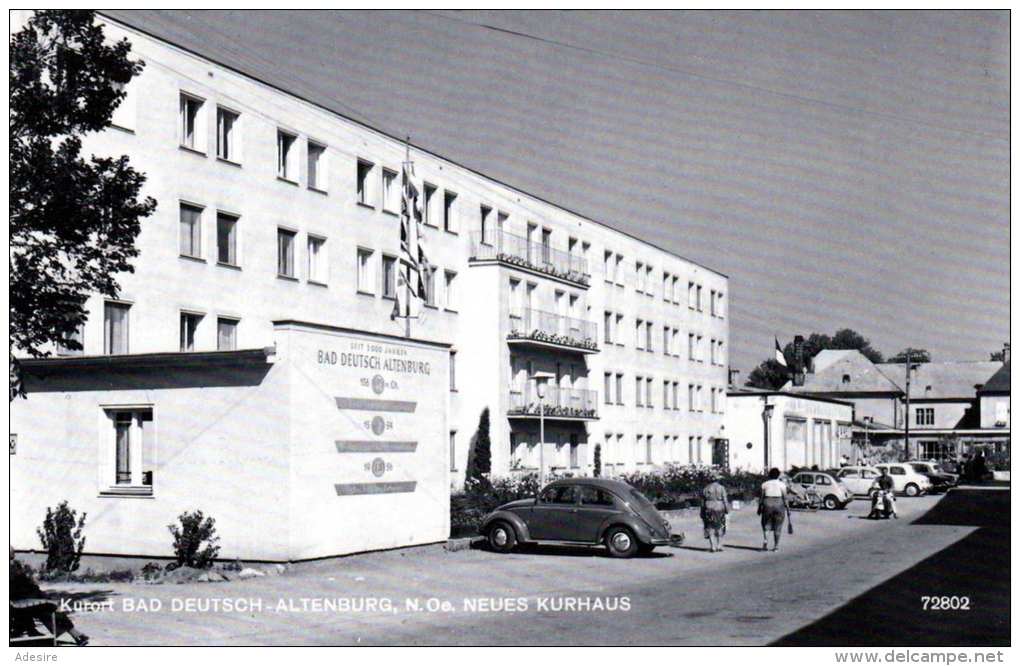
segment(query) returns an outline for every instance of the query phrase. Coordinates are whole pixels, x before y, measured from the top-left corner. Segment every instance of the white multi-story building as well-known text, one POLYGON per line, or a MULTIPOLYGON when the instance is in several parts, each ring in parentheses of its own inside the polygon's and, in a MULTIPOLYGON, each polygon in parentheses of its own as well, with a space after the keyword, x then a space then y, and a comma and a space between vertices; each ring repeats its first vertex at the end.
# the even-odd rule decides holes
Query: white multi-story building
MULTIPOLYGON (((27 363, 28 374, 79 364, 91 406, 106 416, 76 426, 75 437, 115 447, 103 431, 117 429, 118 386, 103 388, 103 358, 128 372, 134 359, 185 364, 187 355, 204 362, 281 345, 281 331, 295 325, 360 332, 395 342, 408 337, 403 320, 393 318, 400 247, 401 170, 409 150, 402 141, 160 40, 107 19, 107 35, 127 38, 146 69, 131 82, 111 128, 89 139, 83 152, 129 156, 133 167, 147 175, 144 193, 159 201, 155 213, 142 222, 134 273, 119 276, 119 298, 91 297, 80 356, 27 363)), ((590 473, 597 444, 605 475, 668 462, 712 462, 713 441, 722 438, 727 380, 729 284, 724 275, 416 147, 409 152, 424 201, 425 239, 433 268, 424 315, 410 324, 410 339, 449 351, 448 385, 429 388, 444 393, 444 441, 428 450, 441 453, 449 485, 460 484, 482 412, 489 409, 493 475, 534 468, 543 460, 548 469, 590 473), (544 414, 545 442, 539 443, 540 412, 544 414)), ((147 404, 135 424, 157 422, 142 439, 158 452, 141 452, 161 483, 169 483, 159 450, 174 425, 160 409, 158 391, 130 400, 147 404)), ((30 398, 15 405, 15 424, 64 418, 57 401, 45 401, 46 383, 28 381, 30 398)), ((23 424, 18 447, 32 447, 33 427, 23 424)), ((196 401, 204 400, 198 376, 186 386, 196 401)), ((128 486, 145 485, 125 470, 128 486)), ((76 401, 83 395, 63 388, 76 401)))

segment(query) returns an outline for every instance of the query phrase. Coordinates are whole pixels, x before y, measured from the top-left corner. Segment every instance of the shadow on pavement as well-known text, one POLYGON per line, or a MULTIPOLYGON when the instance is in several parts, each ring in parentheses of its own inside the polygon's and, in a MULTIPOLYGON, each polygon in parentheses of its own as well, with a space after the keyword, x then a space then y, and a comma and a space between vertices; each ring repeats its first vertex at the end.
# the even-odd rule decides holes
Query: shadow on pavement
POLYGON ((926 514, 912 523, 919 525, 977 525, 978 529, 959 541, 852 600, 832 613, 774 642, 777 646, 1008 646, 1010 642, 1010 562, 1009 491, 966 489, 951 492, 926 514), (970 610, 923 610, 922 597, 968 597, 970 610))
MULTIPOLYGON (((579 557, 595 557, 612 558, 604 547, 575 546, 523 544, 518 546, 515 552, 520 553, 538 555, 579 557)), ((634 559, 652 559, 673 557, 671 553, 657 550, 650 553, 641 553, 634 555, 634 559)))

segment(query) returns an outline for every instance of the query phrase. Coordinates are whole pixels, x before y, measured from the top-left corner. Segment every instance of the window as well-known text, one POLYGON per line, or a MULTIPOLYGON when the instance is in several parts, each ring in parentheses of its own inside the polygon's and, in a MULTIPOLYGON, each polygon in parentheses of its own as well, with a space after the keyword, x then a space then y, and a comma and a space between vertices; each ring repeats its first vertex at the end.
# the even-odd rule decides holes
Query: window
POLYGON ((569 485, 551 487, 541 493, 539 503, 548 504, 576 504, 577 500, 577 487, 569 485))
POLYGON ((193 313, 181 313, 180 318, 180 352, 191 352, 195 351, 195 345, 198 326, 202 319, 202 315, 193 313))
POLYGON ((217 158, 236 163, 240 161, 240 151, 236 141, 237 133, 234 129, 238 126, 239 114, 217 106, 217 158))
POLYGON ((663 354, 668 356, 671 355, 671 328, 667 326, 663 326, 662 333, 663 331, 663 337, 662 348, 663 354))
POLYGON ((615 386, 616 404, 621 406, 624 405, 623 384, 623 373, 618 373, 615 377, 615 386))
POLYGON ((645 270, 646 274, 645 275, 645 292, 648 297, 653 297, 653 276, 654 270, 651 265, 646 265, 645 270))
POLYGON ((694 310, 696 306, 696 294, 695 283, 692 281, 690 281, 688 287, 688 305, 689 309, 694 310))
POLYGON ((181 203, 180 208, 180 255, 189 257, 196 258, 201 258, 201 217, 203 209, 197 206, 181 203))
POLYGON ((696 405, 697 411, 702 412, 703 410, 703 385, 696 385, 696 405))
POLYGON ((84 351, 84 324, 81 324, 72 332, 67 336, 65 342, 73 342, 78 344, 73 350, 69 345, 58 343, 56 347, 56 352, 58 356, 70 356, 83 355, 84 351))
POLYGON ((915 425, 934 425, 934 408, 917 408, 915 414, 915 425))
POLYGON ((328 180, 326 168, 326 146, 316 143, 312 141, 308 141, 307 148, 307 187, 316 190, 324 192, 328 189, 328 180))
POLYGON ((124 92, 124 96, 114 110, 110 122, 111 126, 130 131, 134 130, 136 119, 136 96, 131 88, 124 84, 120 83, 111 83, 111 87, 124 92))
POLYGON ((612 385, 613 377, 612 373, 606 372, 604 375, 604 401, 606 405, 612 404, 612 385))
POLYGON ((610 251, 605 251, 604 256, 604 278, 607 283, 613 283, 615 280, 615 272, 614 253, 610 251))
POLYGON ((449 353, 450 383, 450 392, 457 392, 456 379, 456 364, 457 352, 452 349, 449 353))
POLYGON ((640 435, 636 435, 635 460, 637 461, 641 459, 644 455, 644 436, 639 434, 640 435))
POLYGON ((124 408, 103 410, 110 424, 109 444, 103 447, 103 471, 104 492, 137 495, 151 495, 155 457, 155 432, 152 408, 124 408))
POLYGON ((277 174, 279 178, 293 182, 296 182, 298 177, 297 168, 295 164, 295 152, 294 147, 296 143, 297 137, 289 133, 278 129, 277 136, 277 174))
POLYGON ((703 349, 703 336, 699 335, 696 337, 695 350, 695 357, 698 362, 703 362, 703 356, 704 358, 703 349))
POLYGON ((480 225, 479 229, 480 233, 480 242, 484 244, 491 245, 492 241, 490 224, 490 217, 492 210, 489 206, 481 205, 480 208, 480 225))
POLYGON ((307 245, 307 257, 308 261, 307 272, 307 279, 312 282, 323 284, 328 283, 328 259, 326 249, 326 239, 309 235, 307 245))
POLYGON ((614 278, 618 286, 624 286, 624 257, 620 254, 616 254, 615 257, 616 269, 614 274, 614 278))
POLYGON ((636 349, 640 350, 644 349, 643 342, 644 344, 644 324, 642 320, 638 319, 635 323, 635 345, 636 349))
POLYGON ((357 200, 359 204, 372 207, 371 198, 371 175, 374 165, 370 162, 359 159, 357 162, 357 171, 356 175, 357 181, 357 200))
POLYGON ((444 271, 445 285, 445 300, 444 307, 450 311, 457 311, 457 295, 455 286, 456 282, 457 273, 452 271, 444 271))
POLYGON ((645 407, 649 408, 653 407, 652 391, 653 379, 649 377, 645 379, 645 407))
POLYGON ((643 292, 645 288, 645 277, 644 264, 641 262, 636 262, 636 283, 635 290, 639 293, 643 292))
POLYGON ((612 329, 613 314, 609 311, 604 311, 604 324, 603 328, 604 332, 603 338, 605 344, 612 344, 613 340, 612 329))
POLYGON ((104 354, 127 354, 129 350, 129 317, 130 305, 119 303, 107 302, 104 306, 104 354))
POLYGON ((296 232, 284 229, 278 229, 278 261, 277 272, 279 276, 295 278, 295 244, 296 232))
POLYGON ((383 255, 382 260, 383 298, 396 299, 396 292, 397 260, 395 257, 383 255))
POLYGON ((635 405, 638 407, 643 407, 643 395, 644 391, 643 378, 638 375, 635 379, 635 405))
POLYGON ((434 267, 423 267, 423 276, 425 291, 425 305, 431 307, 436 307, 436 298, 435 271, 434 267))
POLYGON ((712 413, 717 413, 720 411, 719 408, 718 391, 714 386, 711 390, 711 409, 712 413))
POLYGON ((450 191, 444 191, 444 202, 443 215, 444 229, 449 232, 453 233, 457 233, 456 216, 456 205, 457 194, 450 191))
POLYGON ((679 394, 680 382, 673 382, 672 386, 673 392, 672 400, 673 404, 673 410, 680 410, 680 399, 679 394))
POLYGON ((716 292, 713 288, 710 292, 710 300, 709 304, 710 308, 710 316, 716 316, 716 292))
POLYGON ((663 288, 662 286, 663 299, 668 302, 670 301, 672 296, 671 291, 671 277, 669 273, 665 272, 663 274, 663 288))
POLYGON ((664 410, 670 410, 670 382, 663 380, 662 385, 662 404, 664 410))
POLYGON ((688 340, 688 356, 689 360, 696 360, 695 339, 695 333, 689 333, 688 340))
POLYGON ((237 336, 238 320, 230 318, 220 317, 217 320, 217 351, 231 351, 237 349, 237 336))
POLYGON ((357 264, 358 268, 357 279, 357 291, 363 293, 371 295, 375 293, 375 277, 372 271, 371 260, 374 251, 360 248, 357 251, 357 264))
POLYGON ((423 204, 422 208, 424 224, 435 227, 437 224, 438 217, 434 210, 436 199, 435 195, 437 187, 424 182, 423 189, 423 204))
POLYGON ((457 471, 456 464, 456 431, 449 431, 449 445, 450 471, 455 472, 457 471))
POLYGON ((217 217, 217 261, 222 264, 234 266, 238 265, 237 248, 237 217, 223 212, 218 212, 217 217))
POLYGON ((181 93, 180 98, 180 146, 203 153, 205 149, 205 125, 202 112, 204 101, 198 98, 181 93))
POLYGON ((611 494, 597 488, 589 486, 581 486, 580 501, 582 506, 603 506, 612 507, 614 504, 611 494))
MULTIPOLYGON (((623 326, 623 314, 617 314, 615 318, 615 329, 618 333, 623 326)), ((623 336, 618 336, 616 340, 616 344, 621 347, 624 347, 623 336)))
POLYGON ((645 462, 648 464, 652 464, 653 460, 653 439, 652 435, 647 435, 645 438, 645 462))
POLYGON ((702 301, 702 286, 697 284, 696 289, 696 308, 698 312, 703 312, 702 301))
POLYGON ((382 203, 384 211, 395 214, 399 213, 400 199, 400 193, 397 181, 397 172, 384 168, 382 170, 382 203))
POLYGON ((696 410, 696 401, 695 384, 688 384, 688 410, 692 412, 696 410))
POLYGON ((645 327, 645 350, 649 352, 653 351, 653 322, 646 322, 645 327))
POLYGON ((672 282, 672 300, 674 304, 680 304, 679 277, 673 275, 672 282))

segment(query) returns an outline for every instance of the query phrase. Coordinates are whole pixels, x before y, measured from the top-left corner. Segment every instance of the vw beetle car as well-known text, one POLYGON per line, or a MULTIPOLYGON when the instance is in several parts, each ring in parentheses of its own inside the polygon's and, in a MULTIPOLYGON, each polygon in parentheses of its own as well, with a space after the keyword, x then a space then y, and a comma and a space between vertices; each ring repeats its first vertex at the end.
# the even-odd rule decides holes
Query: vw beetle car
POLYGON ((617 557, 630 557, 638 553, 650 553, 656 546, 677 545, 683 541, 683 535, 672 535, 669 523, 640 492, 624 482, 598 478, 572 478, 554 481, 543 488, 537 497, 513 501, 499 507, 485 517, 480 528, 490 547, 497 552, 509 552, 522 543, 563 544, 595 546, 605 545, 610 555, 617 557))

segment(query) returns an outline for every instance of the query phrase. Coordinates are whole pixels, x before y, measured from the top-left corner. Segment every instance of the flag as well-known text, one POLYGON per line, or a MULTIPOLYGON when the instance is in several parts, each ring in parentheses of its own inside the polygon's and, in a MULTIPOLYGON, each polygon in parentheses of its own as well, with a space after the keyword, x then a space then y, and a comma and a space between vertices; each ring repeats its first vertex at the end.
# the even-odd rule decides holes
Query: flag
POLYGON ((419 202, 419 192, 413 182, 413 169, 409 161, 404 163, 402 173, 401 237, 401 247, 397 288, 398 310, 404 317, 416 316, 420 309, 421 302, 427 298, 426 274, 431 269, 422 232, 422 213, 419 202))
POLYGON ((785 367, 787 367, 787 363, 784 355, 777 338, 775 338, 775 360, 780 364, 785 367))

